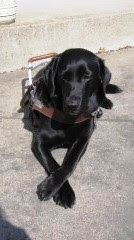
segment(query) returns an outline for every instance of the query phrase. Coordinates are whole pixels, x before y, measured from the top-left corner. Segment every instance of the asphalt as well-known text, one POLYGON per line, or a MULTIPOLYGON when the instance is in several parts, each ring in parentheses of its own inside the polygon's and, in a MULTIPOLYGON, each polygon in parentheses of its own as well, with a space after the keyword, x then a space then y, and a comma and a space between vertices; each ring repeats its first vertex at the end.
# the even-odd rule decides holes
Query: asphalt
MULTIPOLYGON (((73 240, 134 240, 134 155, 134 87, 133 81, 134 71, 133 63, 134 56, 134 48, 130 48, 99 55, 105 60, 113 75, 112 82, 118 84, 123 90, 122 94, 108 96, 114 102, 114 108, 111 110, 104 110, 104 115, 97 123, 97 128, 94 133, 84 156, 78 166, 74 174, 70 178, 70 182, 76 194, 76 203, 73 209, 65 209, 56 205, 52 200, 44 202, 40 202, 36 194, 36 187, 46 176, 44 171, 31 152, 32 128, 30 127, 28 118, 23 119, 23 113, 19 113, 19 104, 22 94, 22 82, 27 76, 27 70, 22 70, 14 72, 2 74, 0 76, 1 87, 0 88, 0 156, 1 160, 0 175, 0 240, 73 240)), ((53 153, 57 161, 61 163, 66 150, 59 149, 53 153)))

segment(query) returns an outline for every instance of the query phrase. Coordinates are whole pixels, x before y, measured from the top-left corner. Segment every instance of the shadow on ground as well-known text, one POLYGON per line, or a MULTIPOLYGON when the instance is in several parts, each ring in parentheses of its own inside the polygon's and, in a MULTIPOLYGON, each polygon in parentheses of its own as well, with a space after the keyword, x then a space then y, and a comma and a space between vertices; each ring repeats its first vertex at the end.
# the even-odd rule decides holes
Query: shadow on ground
MULTIPOLYGON (((34 134, 35 127, 33 127, 32 120, 32 112, 29 107, 23 108, 22 107, 18 110, 18 114, 19 113, 23 112, 24 115, 23 116, 22 121, 24 125, 24 129, 25 129, 33 133, 34 134)), ((26 79, 22 79, 21 86, 22 84, 22 96, 20 100, 20 104, 21 106, 21 101, 25 94, 25 93, 28 89, 28 78, 24 78, 26 79)))
POLYGON ((27 234, 24 229, 18 227, 12 224, 8 221, 7 222, 5 214, 1 207, 0 206, 0 240, 31 240, 31 239, 27 234))

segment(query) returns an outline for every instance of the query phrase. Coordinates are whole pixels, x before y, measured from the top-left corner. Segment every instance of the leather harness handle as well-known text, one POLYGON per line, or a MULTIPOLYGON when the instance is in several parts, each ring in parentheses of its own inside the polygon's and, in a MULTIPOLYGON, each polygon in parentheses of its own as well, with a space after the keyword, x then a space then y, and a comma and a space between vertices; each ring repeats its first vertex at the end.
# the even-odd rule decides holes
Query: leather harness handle
POLYGON ((56 53, 52 52, 54 53, 50 53, 37 56, 33 57, 28 60, 28 63, 32 63, 32 62, 44 59, 49 58, 50 58, 54 57, 58 54, 56 53))

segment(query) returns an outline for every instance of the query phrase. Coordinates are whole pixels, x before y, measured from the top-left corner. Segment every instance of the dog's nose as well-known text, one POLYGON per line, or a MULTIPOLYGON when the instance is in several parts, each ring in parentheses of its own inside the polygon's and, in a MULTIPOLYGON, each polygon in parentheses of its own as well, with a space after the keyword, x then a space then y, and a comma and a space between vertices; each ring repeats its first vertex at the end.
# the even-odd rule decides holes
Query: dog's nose
POLYGON ((75 111, 77 108, 77 104, 74 102, 70 103, 68 103, 67 106, 68 110, 73 111, 75 111))
POLYGON ((76 111, 78 107, 80 100, 78 97, 71 97, 73 98, 69 98, 66 102, 67 109, 70 111, 76 111))

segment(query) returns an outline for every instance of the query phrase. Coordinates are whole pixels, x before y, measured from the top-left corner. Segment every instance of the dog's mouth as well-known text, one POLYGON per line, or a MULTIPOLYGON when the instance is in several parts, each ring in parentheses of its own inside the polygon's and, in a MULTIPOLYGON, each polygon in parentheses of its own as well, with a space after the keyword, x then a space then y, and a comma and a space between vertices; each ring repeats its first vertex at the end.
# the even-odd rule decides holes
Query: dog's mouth
POLYGON ((76 117, 81 114, 78 112, 73 112, 65 111, 64 113, 69 116, 76 117))
POLYGON ((76 110, 76 108, 73 109, 72 107, 71 109, 67 107, 63 107, 63 110, 64 114, 68 115, 69 116, 76 117, 74 116, 78 117, 77 116, 82 114, 82 111, 81 111, 79 106, 76 110))

